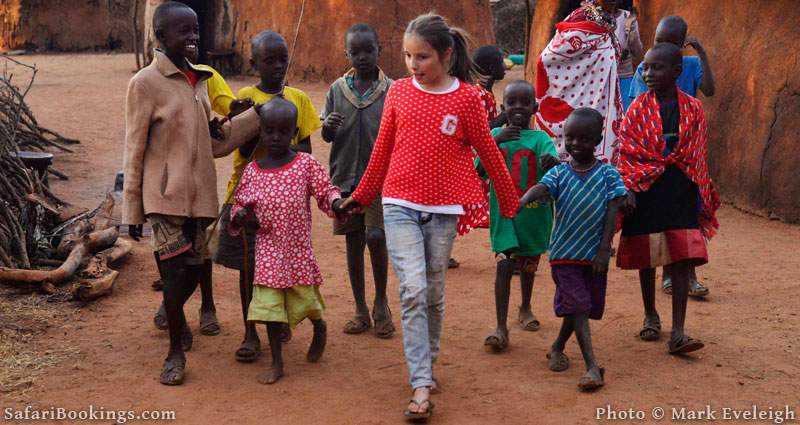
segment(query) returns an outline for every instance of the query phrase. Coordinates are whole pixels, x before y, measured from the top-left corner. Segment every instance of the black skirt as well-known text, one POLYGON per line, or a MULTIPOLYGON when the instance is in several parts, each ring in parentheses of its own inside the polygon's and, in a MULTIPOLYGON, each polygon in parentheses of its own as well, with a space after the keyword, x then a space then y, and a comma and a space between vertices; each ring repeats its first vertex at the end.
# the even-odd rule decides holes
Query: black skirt
POLYGON ((622 229, 622 236, 632 236, 658 233, 670 230, 689 229, 699 229, 700 200, 698 186, 690 178, 674 165, 669 165, 665 170, 653 183, 647 191, 636 193, 636 208, 632 214, 625 216, 622 229))

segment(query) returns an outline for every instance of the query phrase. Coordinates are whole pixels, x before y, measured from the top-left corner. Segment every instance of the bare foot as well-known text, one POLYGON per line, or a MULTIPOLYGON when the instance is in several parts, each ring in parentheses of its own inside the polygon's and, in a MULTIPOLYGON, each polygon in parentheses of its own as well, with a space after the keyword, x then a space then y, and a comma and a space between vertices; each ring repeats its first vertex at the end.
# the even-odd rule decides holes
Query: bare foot
POLYGON ((324 353, 327 337, 327 327, 324 320, 314 321, 314 332, 312 340, 307 356, 307 361, 314 363, 319 361, 324 353))
POLYGON ((265 372, 258 377, 258 382, 262 384, 269 385, 276 383, 279 379, 283 377, 284 373, 282 364, 273 364, 270 369, 265 372))

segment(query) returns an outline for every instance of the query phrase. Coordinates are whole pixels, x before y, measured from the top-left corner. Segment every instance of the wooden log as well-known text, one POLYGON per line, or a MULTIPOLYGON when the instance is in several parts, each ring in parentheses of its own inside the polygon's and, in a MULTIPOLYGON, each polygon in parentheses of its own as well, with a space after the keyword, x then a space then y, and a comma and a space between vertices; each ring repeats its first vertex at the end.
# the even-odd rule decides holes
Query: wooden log
POLYGON ((46 283, 56 284, 61 282, 74 275, 78 268, 86 262, 87 258, 92 252, 96 252, 107 248, 113 245, 117 240, 119 233, 116 228, 112 227, 106 229, 94 232, 84 236, 82 240, 76 244, 62 265, 56 269, 47 271, 41 270, 13 269, 0 267, 0 282, 5 283, 41 284, 46 283))
POLYGON ((90 301, 111 293, 112 292, 114 283, 120 272, 113 270, 108 270, 107 274, 99 278, 81 282, 75 285, 72 293, 74 298, 85 302, 90 301))

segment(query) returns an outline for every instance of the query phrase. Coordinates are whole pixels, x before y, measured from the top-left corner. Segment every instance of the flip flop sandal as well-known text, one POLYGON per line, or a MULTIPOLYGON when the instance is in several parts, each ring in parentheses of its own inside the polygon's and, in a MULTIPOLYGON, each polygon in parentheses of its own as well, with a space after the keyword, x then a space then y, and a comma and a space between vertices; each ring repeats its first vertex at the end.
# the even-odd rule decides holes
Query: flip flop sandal
POLYGON ((218 335, 221 331, 216 315, 214 311, 209 311, 203 312, 201 309, 200 314, 200 332, 202 335, 211 336, 218 335))
POLYGON ((531 314, 531 317, 526 320, 519 316, 518 317, 518 321, 521 327, 525 331, 538 331, 540 328, 540 323, 535 315, 531 314))
POLYGON ((660 339, 661 326, 660 319, 657 315, 652 321, 647 317, 645 317, 642 328, 639 333, 639 338, 644 341, 654 341, 660 339))
POLYGON ((407 408, 404 412, 405 419, 413 420, 428 419, 433 414, 434 404, 430 399, 426 399, 421 401, 414 400, 413 398, 408 401, 416 406, 416 413, 407 408), (427 403, 427 407, 423 412, 418 411, 427 403))
POLYGON ((162 303, 158 310, 153 319, 154 324, 157 329, 162 330, 168 330, 168 321, 166 315, 165 309, 162 303))
POLYGON ((193 335, 190 329, 186 326, 184 326, 183 332, 181 336, 181 347, 184 352, 188 352, 191 350, 193 343, 193 335))
POLYGON ((388 339, 392 337, 395 333, 396 329, 392 322, 391 310, 389 310, 387 316, 382 319, 377 319, 373 317, 374 327, 374 332, 377 337, 383 339, 388 339))
POLYGON ((371 326, 370 319, 358 316, 357 316, 347 322, 343 328, 343 332, 347 334, 359 334, 363 333, 368 330, 371 326))
POLYGON ((460 263, 453 258, 450 258, 448 262, 448 269, 456 269, 460 267, 460 263))
POLYGON ((688 295, 692 297, 701 298, 707 296, 709 293, 709 289, 701 284, 699 281, 692 279, 689 284, 689 290, 688 295))
POLYGON ((562 352, 554 351, 550 351, 546 356, 548 360, 548 366, 549 370, 556 372, 560 372, 564 371, 568 369, 570 364, 568 356, 562 352))
POLYGON ((578 386, 580 390, 585 391, 592 391, 604 386, 604 368, 600 367, 599 370, 600 375, 600 379, 598 380, 592 377, 589 372, 588 372, 579 379, 578 386))
POLYGON ((240 346, 237 350, 235 354, 236 361, 244 363, 251 363, 256 361, 260 357, 261 353, 260 340, 256 344, 254 340, 250 345, 246 339, 240 346))
POLYGON ((667 278, 663 280, 662 286, 663 292, 669 295, 672 295, 672 283, 671 278, 667 278))
POLYGON ((161 384, 171 386, 180 385, 183 383, 185 376, 185 367, 186 363, 185 359, 177 359, 165 360, 162 369, 159 380, 161 384))
POLYGON ((673 339, 668 342, 669 354, 681 354, 696 351, 704 347, 704 343, 699 340, 691 338, 691 337, 684 335, 681 339, 677 340, 673 339))
POLYGON ((484 342, 484 346, 488 346, 496 353, 501 352, 507 348, 509 341, 508 336, 501 333, 496 333, 487 337, 484 342))

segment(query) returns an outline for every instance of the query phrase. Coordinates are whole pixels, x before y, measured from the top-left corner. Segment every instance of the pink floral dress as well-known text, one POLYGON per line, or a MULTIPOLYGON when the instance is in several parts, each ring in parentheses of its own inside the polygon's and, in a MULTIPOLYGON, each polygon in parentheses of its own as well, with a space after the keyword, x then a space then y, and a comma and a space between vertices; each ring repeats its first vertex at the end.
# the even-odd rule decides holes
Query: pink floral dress
MULTIPOLYGON (((293 161, 277 169, 262 169, 253 161, 246 168, 234 196, 234 204, 231 210, 231 219, 242 208, 248 208, 254 212, 260 226, 256 234, 255 271, 254 284, 272 288, 283 289, 299 285, 320 285, 323 280, 313 252, 311 240, 311 220, 310 197, 315 197, 319 208, 329 216, 333 217, 332 202, 341 197, 339 189, 331 184, 328 173, 314 157, 306 153, 298 152, 293 161)), ((232 234, 237 235, 240 229, 231 229, 232 234)))

